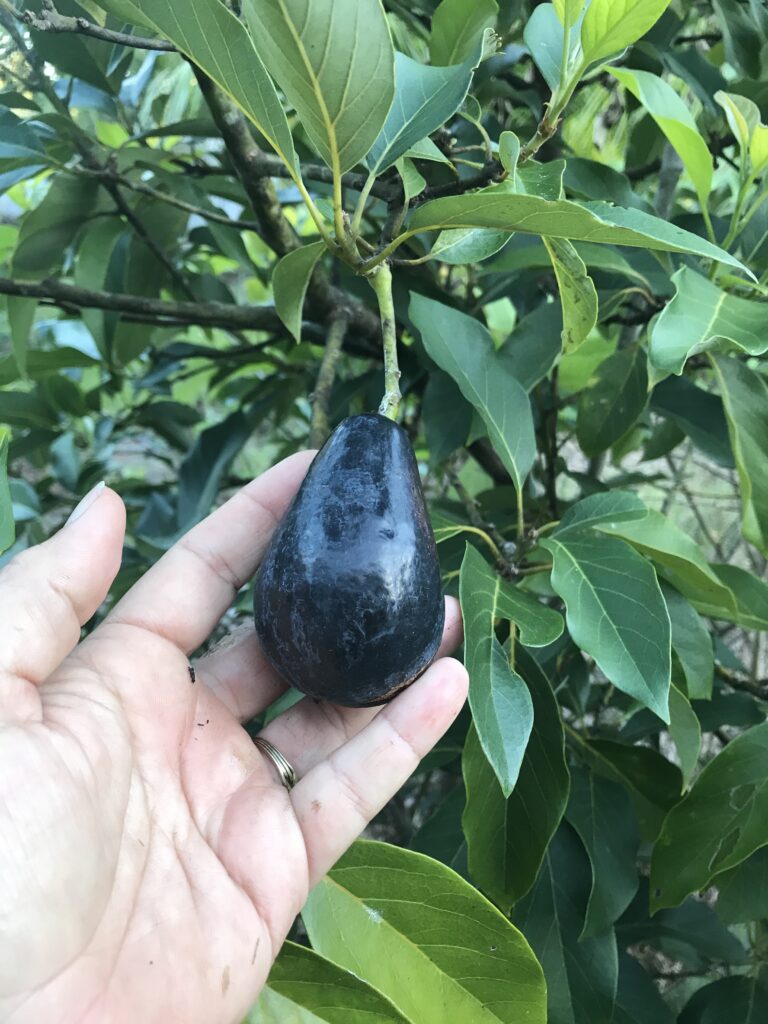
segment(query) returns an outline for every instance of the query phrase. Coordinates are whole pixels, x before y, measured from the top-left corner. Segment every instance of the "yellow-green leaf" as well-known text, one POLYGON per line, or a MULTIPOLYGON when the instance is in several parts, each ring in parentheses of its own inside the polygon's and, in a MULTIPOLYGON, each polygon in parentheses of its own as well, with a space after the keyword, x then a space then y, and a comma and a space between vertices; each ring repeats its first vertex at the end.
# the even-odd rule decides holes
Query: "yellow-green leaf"
POLYGON ((368 152, 386 120, 395 93, 394 52, 387 22, 380 0, 244 0, 243 7, 254 44, 269 71, 295 109, 316 150, 331 168, 340 174, 358 164, 368 152))
POLYGON ((433 15, 430 39, 430 57, 433 65, 444 66, 457 64, 463 61, 474 51, 478 37, 482 36, 485 29, 494 27, 498 13, 498 5, 496 0, 442 0, 433 15))
POLYGON ((542 239, 552 262, 558 284, 563 315, 562 343, 565 353, 569 353, 577 349, 587 338, 597 322, 598 308, 598 299, 594 283, 587 271, 585 263, 571 242, 566 239, 543 237, 542 239))
POLYGON ((325 248, 325 242, 319 241, 304 246, 285 255, 275 266, 272 279, 275 309, 280 318, 296 341, 301 342, 301 332, 303 305, 308 285, 315 267, 325 248))
POLYGON ((581 39, 584 61, 589 64, 620 53, 643 36, 663 14, 671 0, 592 0, 582 23, 581 39))

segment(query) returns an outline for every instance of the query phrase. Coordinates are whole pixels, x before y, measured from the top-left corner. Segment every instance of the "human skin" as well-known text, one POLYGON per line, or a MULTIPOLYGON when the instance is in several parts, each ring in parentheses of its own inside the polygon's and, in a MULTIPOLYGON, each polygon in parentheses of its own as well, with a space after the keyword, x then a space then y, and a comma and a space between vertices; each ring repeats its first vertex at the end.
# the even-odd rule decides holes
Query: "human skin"
MULTIPOLYGON (((7 1024, 55 1021, 59 1024, 167 1024, 232 1024, 241 1020, 255 999, 306 895, 412 772, 457 715, 466 697, 467 677, 460 663, 442 656, 417 682, 383 709, 350 709, 304 700, 271 722, 263 732, 294 765, 300 780, 290 794, 280 783, 274 766, 254 745, 241 724, 272 703, 285 688, 260 653, 252 627, 246 628, 190 668, 189 656, 205 641, 245 581, 253 575, 267 541, 309 466, 312 452, 290 457, 252 483, 179 541, 112 609, 97 629, 79 644, 81 627, 99 608, 120 565, 126 515, 120 498, 107 488, 91 496, 86 507, 50 540, 17 556, 0 573, 0 1017, 7 1024)), ((458 607, 449 601, 441 655, 461 641, 458 607)))

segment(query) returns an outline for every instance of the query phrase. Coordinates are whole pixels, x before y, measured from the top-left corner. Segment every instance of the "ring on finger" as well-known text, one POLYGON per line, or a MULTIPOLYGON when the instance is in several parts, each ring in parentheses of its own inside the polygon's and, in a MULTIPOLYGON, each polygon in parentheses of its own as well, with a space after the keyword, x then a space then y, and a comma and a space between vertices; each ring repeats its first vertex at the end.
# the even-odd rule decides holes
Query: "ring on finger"
POLYGON ((296 773, 292 765, 271 742, 260 736, 254 737, 254 743, 260 751, 268 757, 274 765, 280 777, 281 784, 289 791, 296 785, 297 779, 296 773))

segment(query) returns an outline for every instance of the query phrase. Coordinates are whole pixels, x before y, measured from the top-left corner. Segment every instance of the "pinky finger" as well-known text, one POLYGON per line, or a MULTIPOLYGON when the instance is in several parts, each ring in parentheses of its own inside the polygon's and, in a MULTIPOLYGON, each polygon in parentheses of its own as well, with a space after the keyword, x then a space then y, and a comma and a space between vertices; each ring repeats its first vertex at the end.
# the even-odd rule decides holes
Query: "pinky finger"
POLYGON ((314 768, 295 786, 291 796, 307 849, 310 886, 316 884, 411 775, 421 759, 443 735, 457 716, 466 698, 468 682, 465 669, 458 661, 446 658, 435 663, 420 680, 401 694, 360 732, 314 768))

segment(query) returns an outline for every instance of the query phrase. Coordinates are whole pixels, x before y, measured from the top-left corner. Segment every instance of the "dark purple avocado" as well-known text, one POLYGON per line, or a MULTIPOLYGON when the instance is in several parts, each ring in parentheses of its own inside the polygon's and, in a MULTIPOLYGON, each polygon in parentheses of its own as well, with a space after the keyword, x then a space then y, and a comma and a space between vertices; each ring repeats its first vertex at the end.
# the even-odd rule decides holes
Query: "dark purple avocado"
POLYGON ((410 442, 402 427, 379 414, 363 414, 343 420, 316 456, 296 497, 273 536, 253 587, 255 624, 264 652, 282 677, 307 695, 347 706, 369 706, 385 702, 418 677, 435 657, 443 631, 444 606, 436 547, 410 442))

